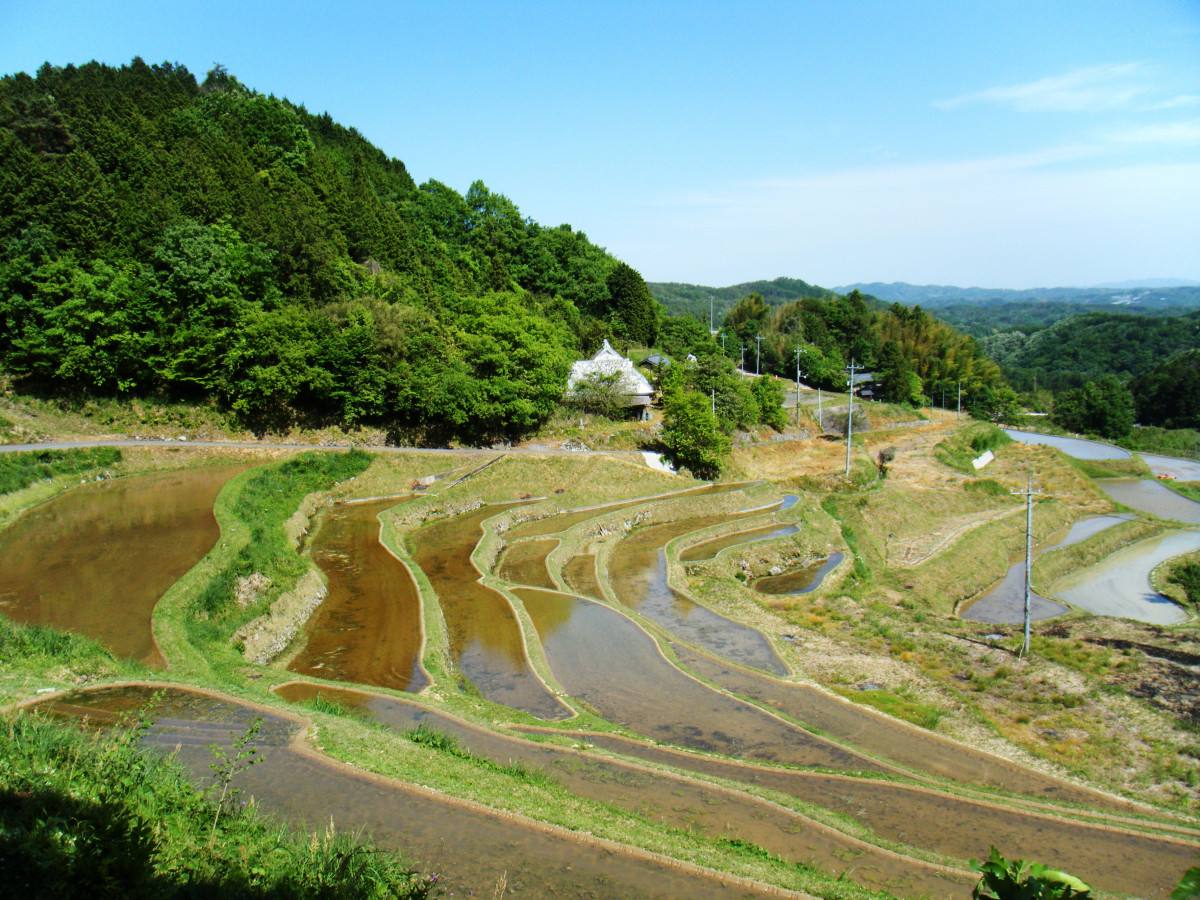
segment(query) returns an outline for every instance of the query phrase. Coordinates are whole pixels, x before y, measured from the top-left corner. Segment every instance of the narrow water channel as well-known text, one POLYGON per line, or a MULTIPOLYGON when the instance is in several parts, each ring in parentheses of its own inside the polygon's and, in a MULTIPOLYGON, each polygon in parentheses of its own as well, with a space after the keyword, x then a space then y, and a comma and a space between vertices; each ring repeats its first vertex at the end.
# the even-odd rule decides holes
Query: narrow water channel
POLYGON ((162 595, 212 548, 220 533, 212 508, 218 492, 230 478, 249 467, 245 462, 124 477, 77 487, 25 513, 0 534, 0 613, 17 622, 47 625, 92 637, 117 655, 160 667, 164 664, 151 633, 153 608, 162 595))
POLYGON ((726 658, 776 674, 787 674, 788 670, 765 637, 757 630, 725 618, 673 590, 668 582, 665 546, 672 540, 684 534, 737 518, 758 515, 758 511, 690 518, 636 529, 619 541, 609 557, 608 572, 614 592, 620 602, 656 623, 670 633, 726 658))
POLYGON ((456 668, 488 699, 547 720, 559 720, 574 714, 555 698, 533 672, 527 657, 522 633, 516 615, 505 596, 479 582, 481 574, 470 559, 481 536, 483 520, 517 504, 489 505, 424 527, 409 535, 414 560, 426 574, 439 600, 447 628, 450 652, 456 668))
POLYGON ((339 504, 326 513, 312 548, 312 557, 326 575, 329 593, 306 625, 306 645, 288 666, 291 671, 323 678, 418 692, 430 682, 421 665, 423 635, 420 592, 409 569, 386 549, 381 542, 379 514, 403 501, 403 497, 352 504, 339 504))
MULTIPOLYGON (((332 820, 341 831, 364 832, 384 847, 399 851, 422 872, 439 875, 438 884, 446 896, 494 897, 502 880, 511 895, 532 900, 622 900, 632 896, 671 900, 682 897, 721 900, 737 900, 773 895, 770 891, 720 883, 717 873, 707 875, 537 828, 525 821, 502 816, 326 762, 289 744, 298 726, 286 718, 256 711, 234 701, 172 689, 150 708, 155 723, 144 741, 176 756, 201 784, 211 775, 211 743, 229 745, 256 717, 265 720, 256 744, 262 762, 240 772, 233 784, 252 796, 261 811, 310 830, 323 831, 332 820)), ((137 709, 150 703, 154 688, 136 688, 80 693, 56 703, 58 714, 74 717, 137 709)))

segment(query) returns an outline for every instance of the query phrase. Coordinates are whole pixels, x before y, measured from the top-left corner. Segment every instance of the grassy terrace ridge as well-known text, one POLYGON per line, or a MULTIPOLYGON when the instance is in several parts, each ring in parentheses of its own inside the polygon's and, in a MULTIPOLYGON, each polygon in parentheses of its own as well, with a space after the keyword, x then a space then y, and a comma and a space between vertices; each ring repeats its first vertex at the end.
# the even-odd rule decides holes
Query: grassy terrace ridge
MULTIPOLYGON (((937 421, 855 437, 852 481, 844 480, 845 443, 819 440, 748 444, 735 449, 729 477, 763 482, 705 501, 703 508, 744 509, 796 492, 800 500, 789 511, 718 525, 676 540, 667 550, 671 577, 691 598, 764 631, 797 677, 900 719, 1028 765, 1154 804, 1148 820, 1196 825, 1198 738, 1194 707, 1171 707, 1164 691, 1145 699, 1145 689, 1169 676, 1161 661, 1138 647, 1198 650, 1196 623, 1168 630, 1073 613, 1035 626, 1034 654, 1017 659, 1014 642, 985 638, 995 629, 955 617, 956 605, 996 581, 1023 543, 1022 505, 1010 496, 1032 466, 1048 494, 1034 514, 1038 541, 1081 517, 1113 510, 1091 478, 1120 471, 1121 462, 1079 466, 1052 449, 995 440, 996 461, 981 473, 962 470, 988 426, 937 421), (776 565, 797 565, 843 549, 848 556, 818 591, 801 598, 759 596, 744 581, 776 565), (794 523, 798 533, 751 547, 729 548, 710 561, 678 564, 680 547, 767 521, 794 523), (882 450, 896 451, 884 474, 878 464, 882 450)), ((487 581, 508 594, 522 624, 536 671, 555 686, 523 606, 490 571, 513 524, 570 509, 597 507, 596 516, 562 533, 551 563, 593 549, 599 528, 619 533, 641 511, 662 522, 702 508, 686 490, 699 484, 614 455, 506 455, 484 450, 461 456, 398 452, 264 453, 264 462, 229 481, 215 505, 222 536, 209 555, 167 593, 155 612, 155 636, 171 668, 160 674, 115 658, 96 645, 42 630, 0 631, 0 696, 15 701, 45 687, 165 678, 288 709, 269 689, 294 677, 279 666, 253 666, 242 657, 230 636, 316 568, 297 542, 304 530, 320 529, 320 509, 334 500, 397 496, 397 505, 381 515, 383 541, 413 572, 423 595, 425 629, 424 666, 433 680, 420 701, 484 727, 541 722, 455 687, 440 610, 425 574, 413 565, 405 539, 412 530, 478 503, 529 498, 530 503, 490 518, 473 556, 487 581), (271 587, 245 607, 230 603, 236 577, 256 572, 272 578, 271 587), (607 513, 602 505, 642 497, 656 499, 607 513), (442 476, 423 492, 403 499, 420 478, 442 476)), ((735 840, 717 840, 663 827, 616 808, 577 797, 537 773, 497 766, 431 739, 400 736, 330 703, 306 708, 319 751, 358 768, 700 865, 825 897, 867 897, 871 892, 735 840)), ((1040 561, 1034 573, 1039 584, 1106 554, 1111 546, 1152 534, 1157 526, 1139 519, 1040 561)), ((116 475, 198 463, 223 453, 166 447, 125 451, 116 475)), ((769 798, 872 842, 857 825, 768 792, 769 798)), ((578 714, 561 728, 622 731, 567 697, 578 714)), ((23 507, 46 498, 34 485, 11 494, 23 507)), ((72 476, 56 478, 54 491, 69 487, 72 476)))

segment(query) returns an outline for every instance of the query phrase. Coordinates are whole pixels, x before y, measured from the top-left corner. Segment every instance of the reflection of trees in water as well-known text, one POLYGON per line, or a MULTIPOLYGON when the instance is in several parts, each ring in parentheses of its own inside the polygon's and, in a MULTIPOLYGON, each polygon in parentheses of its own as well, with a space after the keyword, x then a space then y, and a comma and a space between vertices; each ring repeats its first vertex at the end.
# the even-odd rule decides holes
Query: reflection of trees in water
POLYGON ((519 623, 506 597, 477 581, 482 576, 469 558, 482 533, 482 521, 516 504, 502 504, 485 507, 418 530, 411 536, 414 560, 426 574, 439 598, 447 628, 451 657, 464 675, 491 699, 541 715, 547 714, 560 706, 533 674, 526 657, 519 623))
POLYGON ((220 534, 212 507, 219 489, 247 464, 226 465, 134 476, 73 489, 24 514, 0 534, 0 570, 7 602, 6 614, 17 621, 51 625, 94 638, 119 655, 161 665, 151 634, 150 619, 155 603, 171 585, 206 554, 220 534))
POLYGON ((396 497, 375 502, 337 507, 326 515, 311 554, 327 577, 328 594, 309 621, 306 646, 289 667, 291 671, 403 690, 421 690, 429 681, 420 667, 421 633, 420 595, 410 571, 385 548, 379 540, 379 514, 400 502, 396 497))

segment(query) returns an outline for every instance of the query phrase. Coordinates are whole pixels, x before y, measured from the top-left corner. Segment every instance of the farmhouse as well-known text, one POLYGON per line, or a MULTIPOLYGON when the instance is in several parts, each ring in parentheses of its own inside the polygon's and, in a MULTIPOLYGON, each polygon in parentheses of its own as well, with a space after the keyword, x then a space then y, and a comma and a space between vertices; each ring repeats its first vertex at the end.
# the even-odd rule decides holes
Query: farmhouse
POLYGON ((654 390, 649 381, 636 369, 630 360, 622 356, 605 340, 601 349, 590 359, 580 360, 573 364, 567 383, 566 396, 568 400, 585 401, 590 394, 605 393, 612 397, 616 405, 634 410, 639 418, 647 419, 654 390))

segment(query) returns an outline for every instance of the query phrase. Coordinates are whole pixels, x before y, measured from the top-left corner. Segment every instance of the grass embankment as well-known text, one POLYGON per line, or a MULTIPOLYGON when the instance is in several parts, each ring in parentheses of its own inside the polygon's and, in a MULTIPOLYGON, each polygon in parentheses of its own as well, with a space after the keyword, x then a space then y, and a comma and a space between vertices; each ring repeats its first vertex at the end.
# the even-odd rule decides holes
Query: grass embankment
POLYGON ((216 669, 228 675, 230 668, 243 662, 230 641, 230 636, 240 627, 265 612, 282 593, 292 589, 312 564, 298 554, 284 527, 308 494, 328 490, 337 483, 357 476, 371 463, 371 455, 358 450, 338 453, 311 451, 282 462, 253 469, 231 480, 219 495, 214 509, 222 530, 219 546, 168 591, 155 609, 154 624, 155 638, 170 667, 178 674, 212 675, 216 669), (240 604, 235 597, 238 581, 257 574, 267 580, 265 587, 240 604))
POLYGON ((310 836, 292 833, 263 819, 252 806, 219 802, 193 786, 183 769, 161 755, 137 747, 138 728, 91 733, 29 715, 11 714, 0 719, 0 881, 17 897, 219 898, 242 896, 285 898, 417 898, 430 896, 431 881, 410 871, 395 854, 374 852, 368 843, 330 831, 310 836))

